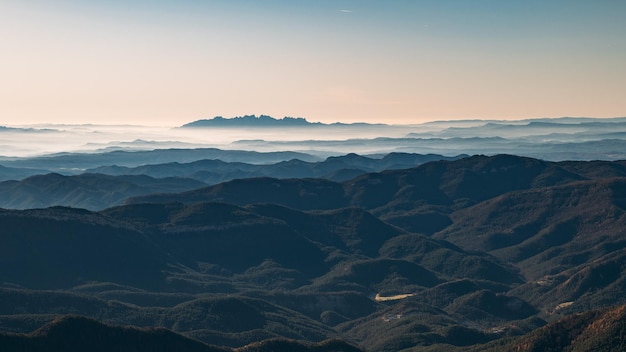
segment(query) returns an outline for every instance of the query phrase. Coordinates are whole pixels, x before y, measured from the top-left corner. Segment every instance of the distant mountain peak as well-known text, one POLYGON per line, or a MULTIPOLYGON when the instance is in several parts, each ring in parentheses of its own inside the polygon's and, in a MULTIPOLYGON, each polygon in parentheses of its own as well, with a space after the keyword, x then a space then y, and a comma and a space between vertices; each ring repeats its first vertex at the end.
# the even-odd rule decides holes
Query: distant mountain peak
POLYGON ((204 119, 198 120, 182 125, 181 128, 224 127, 303 127, 322 126, 349 127, 353 126, 364 127, 370 126, 374 127, 381 126, 385 126, 385 124, 379 123, 374 124, 362 122, 349 123, 335 122, 330 124, 318 122, 310 122, 301 117, 290 117, 276 118, 266 115, 246 115, 229 118, 225 118, 221 116, 216 116, 210 119, 204 119))
POLYGON ((285 117, 277 119, 267 115, 262 115, 258 116, 254 115, 246 115, 230 118, 225 118, 221 116, 217 116, 211 119, 203 119, 188 123, 181 127, 243 127, 241 126, 250 127, 271 127, 286 126, 284 127, 295 126, 322 125, 320 123, 312 123, 301 117, 285 117))

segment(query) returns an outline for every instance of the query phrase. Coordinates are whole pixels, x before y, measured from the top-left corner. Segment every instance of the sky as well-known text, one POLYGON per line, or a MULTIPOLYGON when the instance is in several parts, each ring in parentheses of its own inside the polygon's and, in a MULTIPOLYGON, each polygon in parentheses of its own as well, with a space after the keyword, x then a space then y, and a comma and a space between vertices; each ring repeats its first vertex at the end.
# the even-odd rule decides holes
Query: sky
POLYGON ((436 120, 475 119, 515 119, 570 116, 607 117, 626 116, 626 0, 615 0, 170 0, 0 0, 0 125, 44 124, 48 123, 127 124, 177 126, 194 120, 219 116, 230 117, 250 114, 301 117, 320 122, 375 122, 395 124, 410 124, 436 120))

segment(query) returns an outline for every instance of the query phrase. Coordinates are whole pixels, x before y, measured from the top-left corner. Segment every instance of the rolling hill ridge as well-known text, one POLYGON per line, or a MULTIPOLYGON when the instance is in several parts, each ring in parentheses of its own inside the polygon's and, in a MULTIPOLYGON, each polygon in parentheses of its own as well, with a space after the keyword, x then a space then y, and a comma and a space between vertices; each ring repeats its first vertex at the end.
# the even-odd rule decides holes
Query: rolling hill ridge
POLYGON ((77 313, 106 324, 165 328, 203 343, 233 349, 268 348, 289 339, 319 344, 300 348, 318 349, 327 339, 339 339, 372 351, 430 350, 532 348, 545 345, 555 333, 567 344, 583 346, 614 346, 623 329, 620 307, 625 304, 626 241, 626 181, 623 162, 552 162, 508 155, 431 162, 412 168, 368 173, 343 182, 311 178, 297 179, 259 178, 239 179, 185 192, 132 198, 125 204, 96 212, 62 207, 27 210, 0 210, 0 283, 0 327, 6 332, 28 334, 60 317, 77 313))

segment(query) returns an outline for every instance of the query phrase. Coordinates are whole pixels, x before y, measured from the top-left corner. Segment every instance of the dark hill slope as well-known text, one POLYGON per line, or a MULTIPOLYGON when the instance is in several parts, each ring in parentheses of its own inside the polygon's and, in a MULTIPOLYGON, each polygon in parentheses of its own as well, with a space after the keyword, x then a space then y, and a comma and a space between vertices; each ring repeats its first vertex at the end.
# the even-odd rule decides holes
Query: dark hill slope
POLYGON ((145 328, 125 327, 106 325, 94 320, 76 316, 66 316, 56 320, 38 330, 28 334, 0 334, 0 349, 9 352, 29 352, 104 351, 136 352, 149 351, 228 352, 240 351, 245 352, 277 352, 281 351, 312 352, 359 352, 357 348, 339 340, 328 340, 316 344, 297 342, 293 340, 275 339, 259 342, 240 348, 232 348, 211 346, 163 328, 145 328))
POLYGON ((220 201, 240 205, 259 203, 274 203, 302 210, 343 208, 348 205, 342 185, 334 182, 320 179, 279 179, 262 177, 264 178, 239 179, 192 191, 176 194, 170 194, 154 195, 132 198, 126 203, 160 203, 179 202, 188 204, 197 202, 220 201))
POLYGON ((611 162, 607 161, 595 161, 591 162, 585 161, 565 161, 557 163, 559 166, 568 171, 582 176, 588 179, 610 178, 615 177, 626 177, 626 161, 615 161, 611 162))
POLYGON ((413 208, 425 205, 459 206, 476 203, 510 191, 566 183, 583 178, 563 170, 554 164, 535 159, 506 155, 498 155, 493 157, 476 156, 453 161, 432 162, 412 169, 382 172, 378 174, 368 174, 344 184, 351 203, 377 212, 413 208))
POLYGON ((499 155, 494 157, 478 156, 452 161, 440 161, 432 162, 410 169, 388 171, 367 174, 341 184, 317 179, 288 179, 258 178, 232 181, 201 189, 178 194, 145 196, 129 199, 128 203, 157 202, 178 202, 189 203, 207 201, 222 201, 241 205, 257 203, 274 203, 298 209, 334 209, 350 206, 359 207, 371 211, 382 219, 412 232, 433 233, 444 228, 450 224, 449 214, 452 210, 468 206, 510 191, 557 185, 580 180, 585 178, 561 168, 556 164, 533 159, 506 155, 499 155))
POLYGON ((188 163, 172 162, 168 163, 143 165, 133 167, 113 166, 103 166, 88 170, 88 172, 119 176, 122 175, 145 175, 153 177, 183 177, 196 179, 211 184, 225 181, 237 178, 251 177, 258 168, 265 166, 238 162, 227 162, 220 160, 215 160, 207 159, 205 160, 199 160, 188 163))
POLYGON ((163 327, 208 343, 234 347, 240 347, 246 344, 269 338, 283 337, 311 341, 320 341, 336 334, 333 330, 321 323, 298 312, 264 300, 234 295, 205 295, 191 298, 184 302, 169 307, 151 306, 140 307, 136 305, 113 300, 107 300, 83 294, 66 291, 40 291, 0 288, 0 324, 13 328, 9 331, 23 333, 32 331, 33 327, 38 328, 37 323, 48 322, 61 315, 79 313, 84 316, 110 324, 138 326, 142 327, 157 326, 163 327), (8 324, 20 322, 19 327, 8 324))
POLYGON ((33 352, 100 351, 104 352, 113 351, 127 352, 154 351, 227 352, 229 349, 209 346, 199 341, 191 339, 162 328, 148 328, 120 327, 105 325, 94 320, 80 317, 68 316, 55 321, 30 334, 25 335, 19 334, 14 335, 0 334, 0 346, 3 351, 18 352, 24 351, 33 352))
MULTIPOLYGON (((201 190, 222 201, 238 200, 239 204, 193 201, 177 203, 136 203, 96 212, 59 208, 25 211, 2 211, 0 222, 8 246, 0 248, 0 281, 5 288, 17 286, 73 290, 98 300, 79 299, 75 308, 93 312, 97 318, 108 323, 128 322, 139 325, 161 325, 214 344, 237 346, 271 337, 285 337, 318 341, 339 334, 375 350, 394 350, 447 343, 458 347, 522 333, 572 312, 623 303, 626 289, 626 242, 623 238, 626 204, 626 178, 603 178, 586 165, 583 172, 532 159, 501 156, 471 158, 462 162, 435 162, 412 169, 366 175, 342 184, 313 179, 297 180, 259 179, 235 181, 201 190), (399 229, 379 219, 419 218, 412 228, 432 226, 428 236, 399 229), (110 273, 99 269, 125 262, 137 248, 146 267, 131 261, 110 273), (304 198, 323 199, 329 194, 336 200, 303 210, 304 198), (70 273, 67 278, 51 269, 58 265, 70 273), (11 248, 19 248, 20 258, 13 257, 11 248), (270 188, 257 193, 256 184, 270 188), (440 221, 441 231, 429 219, 440 221), (33 262, 36 271, 25 274, 33 262), (247 319, 232 321, 239 313, 247 319), (31 239, 42 243, 32 247, 31 239)), ((27 306, 4 304, 7 314, 0 313, 0 322, 25 327, 50 320, 51 315, 72 313, 71 307, 32 312, 34 297, 27 306)), ((599 164, 619 171, 619 166, 599 164)))
POLYGON ((113 213, 150 214, 154 221, 156 207, 146 209, 142 206, 123 210, 114 208, 107 213, 100 214, 66 208, 54 208, 24 211, 0 211, 0 221, 2 225, 0 253, 0 282, 10 282, 32 288, 64 288, 90 281, 113 282, 136 287, 153 288, 175 285, 168 277, 193 274, 192 268, 202 271, 198 263, 205 263, 235 271, 242 271, 261 264, 266 258, 309 275, 324 272, 324 253, 313 243, 278 220, 263 217, 234 206, 222 204, 202 204, 175 207, 163 210, 168 223, 154 225, 132 219, 130 216, 114 218, 113 213))
POLYGON ((0 242, 0 282, 8 282, 32 288, 67 288, 91 281, 108 282, 143 288, 166 288, 194 292, 208 283, 218 290, 232 290, 233 275, 240 275, 235 282, 245 285, 266 285, 270 279, 273 285, 286 285, 291 288, 307 284, 308 280, 323 274, 339 261, 351 258, 377 257, 383 242, 403 232, 382 222, 363 210, 351 209, 307 213, 277 206, 259 205, 245 208, 223 203, 199 203, 187 205, 172 202, 171 204, 140 204, 117 207, 98 213, 68 208, 54 208, 20 211, 0 210, 0 242))
POLYGON ((523 298, 543 309, 544 314, 548 316, 561 316, 565 314, 625 303, 624 292, 626 285, 626 250, 622 248, 593 260, 585 263, 573 266, 556 274, 544 276, 538 280, 530 281, 511 290, 510 294, 523 298))
POLYGON ((392 258, 402 259, 417 263, 433 271, 452 277, 462 279, 486 280, 508 284, 522 283, 524 281, 518 270, 504 261, 481 252, 472 252, 466 251, 446 241, 438 240, 419 234, 407 234, 394 237, 386 242, 380 249, 381 255, 392 258))
POLYGON ((622 351, 626 349, 626 340, 623 336, 626 332, 626 306, 618 306, 617 307, 574 314, 535 330, 527 335, 510 340, 499 341, 471 349, 471 351, 506 352, 544 351, 548 352, 567 351, 575 352, 592 351, 622 351))
POLYGON ((366 294, 375 294, 379 292, 395 294, 419 290, 425 287, 432 287, 441 282, 437 274, 415 263, 403 260, 382 258, 361 260, 338 264, 325 275, 315 280, 312 286, 303 289, 309 291, 313 289, 323 292, 354 291, 366 294))
POLYGON ((83 280, 110 281, 141 287, 154 288, 162 286, 164 277, 162 271, 172 259, 152 243, 144 234, 97 214, 86 211, 66 208, 51 208, 40 210, 16 211, 0 210, 0 223, 2 227, 0 235, 0 280, 34 288, 57 288, 74 286, 83 280))
POLYGON ((241 178, 265 177, 284 178, 341 178, 343 173, 346 180, 370 172, 414 167, 429 161, 458 159, 462 156, 450 157, 431 154, 426 155, 403 153, 390 153, 381 158, 376 158, 350 154, 330 157, 323 161, 315 162, 309 162, 296 159, 269 164, 253 164, 237 162, 227 162, 219 160, 200 160, 189 163, 174 162, 161 164, 142 165, 136 167, 104 166, 89 170, 88 172, 112 175, 146 175, 159 178, 168 177, 182 177, 195 179, 210 184, 215 184, 241 178))
POLYGON ((361 341, 370 351, 403 351, 409 349, 417 351, 428 350, 430 346, 440 343, 447 343, 446 347, 449 351, 455 346, 466 346, 489 341, 489 336, 480 331, 461 326, 449 315, 444 311, 423 303, 416 299, 409 298, 389 304, 383 309, 367 317, 340 324, 337 328, 348 336, 361 341))
POLYGON ((107 210, 102 213, 121 220, 144 221, 148 215, 151 222, 139 224, 147 227, 149 232, 155 233, 151 238, 183 263, 198 270, 202 270, 199 265, 216 265, 231 272, 241 273, 247 269, 260 265, 267 259, 284 267, 295 269, 306 276, 322 274, 326 267, 324 263, 325 255, 314 243, 279 220, 263 216, 237 206, 221 203, 200 203, 187 205, 179 204, 143 205, 131 205, 107 210))
POLYGON ((303 212, 271 204, 249 206, 255 213, 281 220, 297 231, 313 241, 353 253, 376 257, 384 242, 405 232, 380 220, 368 212, 359 208, 346 208, 334 210, 309 212, 303 212))
POLYGON ((270 339, 255 343, 250 344, 241 348, 235 349, 235 352, 358 352, 363 350, 339 340, 328 340, 315 344, 298 342, 293 340, 275 339, 270 339))
POLYGON ((585 181, 559 186, 508 193, 457 212, 453 215, 454 224, 436 235, 437 238, 446 239, 464 248, 488 251, 506 260, 518 263, 523 267, 527 264, 540 264, 536 259, 551 260, 543 265, 550 270, 536 272, 535 277, 547 274, 562 267, 560 261, 565 265, 577 264, 575 257, 587 253, 578 259, 578 263, 591 260, 611 251, 621 248, 626 241, 624 234, 626 230, 626 178, 585 181), (558 256, 559 252, 568 254, 569 259, 558 256), (549 255, 541 255, 549 250, 549 255))
POLYGON ((626 243, 626 223, 625 202, 626 178, 584 181, 559 186, 508 193, 454 213, 452 217, 455 224, 434 236, 452 242, 463 248, 486 251, 504 260, 515 263, 530 282, 514 292, 549 311, 568 308, 564 310, 596 307, 600 305, 625 302, 617 292, 623 292, 626 258, 626 252, 622 251, 626 243))
MULTIPOLYGON (((426 306, 437 306, 446 310, 449 303, 441 302, 441 293, 470 304, 475 303, 462 297, 484 290, 501 293, 518 283, 517 274, 509 267, 484 254, 466 252, 448 243, 423 237, 394 239, 409 235, 379 220, 364 210, 352 208, 305 212, 269 204, 242 206, 220 203, 161 203, 120 206, 96 213, 83 210, 56 208, 22 211, 1 211, 0 256, 0 280, 3 284, 0 323, 20 332, 48 321, 55 315, 81 313, 108 323, 147 326, 159 325, 214 344, 236 346, 273 337, 284 337, 316 341, 335 336, 334 326, 356 319, 371 327, 380 317, 378 309, 387 304, 373 300, 376 294, 389 295, 415 293, 426 306), (474 276, 462 290, 441 286, 455 281, 466 271, 474 276), (455 272, 445 263, 462 263, 466 268, 455 272), (495 273, 493 278, 482 279, 488 272, 495 273), (439 254, 422 255, 430 249, 439 254)), ((460 325, 462 307, 456 307, 442 324, 460 325)), ((399 335, 377 336, 392 344, 399 335)), ((423 320, 437 312, 420 315, 423 320)), ((444 333, 437 341, 447 341, 444 333)))
POLYGON ((306 179, 277 180, 270 178, 259 178, 247 180, 239 180, 176 195, 159 195, 133 198, 129 202, 158 202, 181 201, 185 203, 214 200, 221 200, 237 204, 258 203, 276 203, 302 209, 333 209, 349 204, 367 209, 376 209, 383 207, 423 204, 438 205, 450 205, 456 200, 464 200, 475 203, 509 191, 565 183, 575 180, 581 180, 581 176, 560 169, 552 163, 529 158, 505 155, 490 157, 478 156, 452 161, 435 161, 410 169, 388 171, 368 174, 342 184, 326 181, 306 179), (334 196, 326 203, 310 203, 312 195, 323 196, 334 196), (547 177, 556 173, 560 177, 547 177), (256 191, 254 195, 250 194, 253 187, 256 191))
POLYGON ((131 196, 165 192, 180 192, 195 189, 206 186, 206 184, 192 179, 174 178, 157 179, 146 176, 112 176, 97 174, 84 174, 76 176, 66 176, 54 174, 32 176, 20 181, 10 181, 0 182, 0 208, 22 209, 43 208, 53 206, 69 206, 94 210, 98 210, 121 204, 123 200, 131 196))

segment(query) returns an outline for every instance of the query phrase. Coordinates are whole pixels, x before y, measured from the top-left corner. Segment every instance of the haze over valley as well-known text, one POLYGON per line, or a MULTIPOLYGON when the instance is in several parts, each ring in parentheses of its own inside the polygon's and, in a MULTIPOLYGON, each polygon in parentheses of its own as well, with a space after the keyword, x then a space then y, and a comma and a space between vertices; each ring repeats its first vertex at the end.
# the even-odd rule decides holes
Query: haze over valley
POLYGON ((507 120, 480 120, 436 121, 412 125, 313 123, 303 119, 304 123, 290 124, 283 118, 275 118, 264 115, 245 115, 253 120, 262 121, 251 125, 243 125, 234 118, 225 118, 226 123, 202 126, 202 121, 212 121, 216 118, 201 120, 179 126, 151 127, 135 125, 53 125, 7 126, 0 128, 3 146, 0 158, 8 162, 15 157, 30 157, 61 153, 101 153, 118 150, 134 151, 138 150, 169 149, 217 148, 227 150, 244 150, 261 152, 288 151, 306 153, 320 161, 327 157, 355 153, 364 155, 400 152, 427 154, 431 153, 451 156, 461 154, 487 154, 509 153, 541 158, 555 161, 568 159, 581 160, 595 159, 614 160, 623 158, 623 142, 626 138, 626 118, 591 119, 587 118, 533 119, 515 121, 507 120), (268 125, 261 117, 265 117, 272 122, 268 125))

